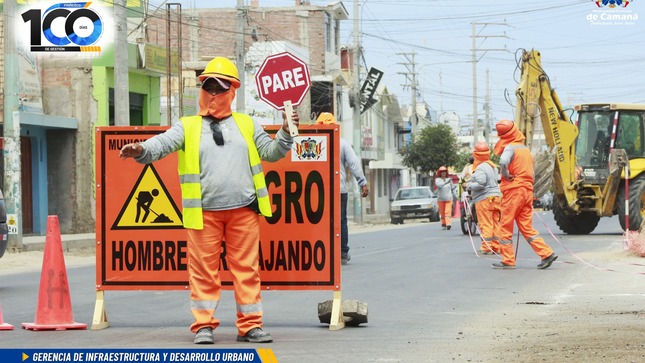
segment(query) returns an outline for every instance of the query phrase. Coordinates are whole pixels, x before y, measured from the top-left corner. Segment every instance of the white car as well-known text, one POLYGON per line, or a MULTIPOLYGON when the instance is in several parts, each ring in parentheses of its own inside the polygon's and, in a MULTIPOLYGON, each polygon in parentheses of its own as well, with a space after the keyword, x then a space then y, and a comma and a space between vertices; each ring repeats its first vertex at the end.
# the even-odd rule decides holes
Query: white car
POLYGON ((407 187, 399 189, 396 194, 394 200, 391 202, 390 211, 391 224, 402 224, 405 219, 410 219, 427 218, 431 221, 439 221, 439 210, 436 195, 431 191, 430 187, 425 186, 423 187, 407 187))

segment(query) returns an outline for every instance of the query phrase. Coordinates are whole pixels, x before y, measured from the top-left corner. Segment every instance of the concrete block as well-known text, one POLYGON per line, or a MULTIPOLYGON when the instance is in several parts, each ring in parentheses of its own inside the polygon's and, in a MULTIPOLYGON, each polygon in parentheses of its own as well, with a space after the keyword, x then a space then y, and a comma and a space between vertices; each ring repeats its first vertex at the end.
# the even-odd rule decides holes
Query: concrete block
MULTIPOLYGON (((368 322, 368 307, 367 303, 356 300, 343 300, 342 303, 343 318, 346 326, 358 326, 359 324, 368 322)), ((328 300, 318 304, 318 316, 321 323, 329 324, 331 318, 332 312, 333 300, 328 300)))

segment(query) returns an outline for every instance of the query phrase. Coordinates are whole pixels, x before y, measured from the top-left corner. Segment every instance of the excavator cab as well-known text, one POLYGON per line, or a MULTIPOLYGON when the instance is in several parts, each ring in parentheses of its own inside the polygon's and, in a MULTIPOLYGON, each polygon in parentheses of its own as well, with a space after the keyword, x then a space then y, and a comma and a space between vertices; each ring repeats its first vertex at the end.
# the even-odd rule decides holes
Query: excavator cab
POLYGON ((576 155, 576 163, 582 170, 582 175, 587 183, 594 184, 604 184, 607 179, 609 158, 610 152, 613 122, 609 120, 613 119, 611 111, 585 111, 578 113, 578 119, 576 123, 579 131, 575 149, 576 155))
MULTIPOLYGON (((582 185, 604 185, 609 178, 611 162, 610 157, 612 150, 624 150, 629 163, 629 186, 628 191, 630 208, 629 229, 634 230, 639 229, 645 215, 645 105, 627 104, 587 104, 574 107, 578 113, 577 124, 579 131, 575 146, 576 164, 581 170, 582 185)), ((602 200, 616 200, 611 206, 604 211, 603 215, 619 214, 621 227, 626 230, 624 198, 625 194, 625 175, 623 171, 617 194, 604 192, 602 196, 602 200)))

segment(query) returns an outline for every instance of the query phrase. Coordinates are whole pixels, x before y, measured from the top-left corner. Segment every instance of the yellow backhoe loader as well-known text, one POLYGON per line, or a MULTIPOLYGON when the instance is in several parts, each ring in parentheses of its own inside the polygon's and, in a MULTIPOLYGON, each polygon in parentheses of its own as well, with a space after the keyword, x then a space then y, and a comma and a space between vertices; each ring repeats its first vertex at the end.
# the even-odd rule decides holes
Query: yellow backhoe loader
MULTIPOLYGON (((552 179, 554 195, 552 209, 557 224, 562 231, 569 234, 588 234, 595 229, 601 217, 609 217, 618 214, 622 229, 638 230, 645 215, 645 104, 609 103, 582 104, 574 106, 577 121, 571 122, 541 65, 541 54, 536 50, 529 51, 523 50, 520 64, 521 72, 520 82, 516 90, 517 104, 515 122, 527 138, 527 146, 531 147, 536 131, 543 129, 545 142, 553 165, 552 179), (624 218, 628 208, 629 218, 624 218), (628 181, 626 189, 625 177, 628 181)), ((535 190, 544 190, 544 183, 551 182, 546 178, 541 178, 537 173, 535 190)))

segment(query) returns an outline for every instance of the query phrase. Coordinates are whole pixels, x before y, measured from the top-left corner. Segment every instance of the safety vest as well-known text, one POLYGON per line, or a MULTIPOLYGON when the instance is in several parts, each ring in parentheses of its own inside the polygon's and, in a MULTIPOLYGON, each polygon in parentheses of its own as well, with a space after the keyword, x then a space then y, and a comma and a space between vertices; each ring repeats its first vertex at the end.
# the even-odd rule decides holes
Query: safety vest
POLYGON ((529 148, 521 143, 513 142, 506 146, 508 148, 513 148, 514 154, 512 161, 508 166, 508 172, 514 176, 512 182, 502 177, 500 185, 500 189, 503 193, 507 190, 520 187, 528 188, 528 189, 533 190, 534 174, 533 166, 534 167, 532 155, 529 148))
MULTIPOLYGON (((199 230, 203 229, 202 198, 200 178, 200 169, 199 150, 202 126, 202 116, 190 116, 181 118, 185 135, 183 150, 178 150, 178 167, 182 197, 183 217, 183 226, 187 228, 199 230)), ((254 129, 254 123, 248 115, 233 112, 232 116, 242 135, 247 143, 249 155, 249 160, 260 213, 269 218, 272 214, 268 191, 261 164, 261 160, 253 139, 254 129)))

